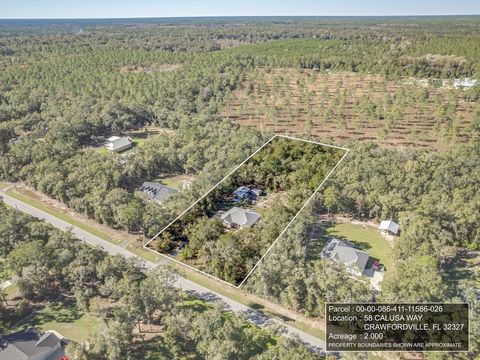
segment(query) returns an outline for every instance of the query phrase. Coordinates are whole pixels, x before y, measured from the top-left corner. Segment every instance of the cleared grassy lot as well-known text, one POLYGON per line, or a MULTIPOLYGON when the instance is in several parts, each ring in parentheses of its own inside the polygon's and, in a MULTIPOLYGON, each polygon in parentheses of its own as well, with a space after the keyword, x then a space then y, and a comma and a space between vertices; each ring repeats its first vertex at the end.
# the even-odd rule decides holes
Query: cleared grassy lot
POLYGON ((89 336, 95 334, 100 323, 100 320, 90 313, 83 313, 77 310, 73 302, 60 302, 54 305, 49 305, 40 310, 32 317, 25 322, 21 323, 19 329, 29 325, 43 331, 50 330, 54 330, 71 340, 77 342, 81 342, 87 340, 89 336))
POLYGON ((377 229, 370 226, 365 226, 349 223, 335 223, 327 227, 326 226, 324 237, 334 237, 346 240, 368 253, 372 257, 378 259, 385 267, 387 271, 390 269, 393 264, 393 249, 389 242, 379 233, 377 229))
POLYGON ((154 180, 154 181, 173 188, 178 190, 182 190, 183 189, 185 184, 187 184, 195 179, 195 177, 190 175, 172 175, 174 176, 170 176, 160 177, 154 180))
POLYGON ((83 230, 87 231, 96 236, 113 244, 118 244, 121 242, 119 240, 115 239, 106 233, 100 230, 81 221, 70 215, 57 210, 34 198, 30 193, 15 188, 8 191, 7 192, 8 195, 16 199, 26 203, 34 207, 58 218, 66 222, 83 230))

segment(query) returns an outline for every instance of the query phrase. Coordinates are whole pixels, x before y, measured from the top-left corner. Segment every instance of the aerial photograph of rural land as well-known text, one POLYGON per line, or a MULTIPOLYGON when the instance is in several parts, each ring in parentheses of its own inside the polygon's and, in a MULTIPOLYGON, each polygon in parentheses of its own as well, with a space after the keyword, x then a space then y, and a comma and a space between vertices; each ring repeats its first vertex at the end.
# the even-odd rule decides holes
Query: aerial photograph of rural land
POLYGON ((417 0, 392 1, 323 0, 203 1, 109 0, 0 0, 0 360, 398 360, 480 360, 480 0, 417 0))

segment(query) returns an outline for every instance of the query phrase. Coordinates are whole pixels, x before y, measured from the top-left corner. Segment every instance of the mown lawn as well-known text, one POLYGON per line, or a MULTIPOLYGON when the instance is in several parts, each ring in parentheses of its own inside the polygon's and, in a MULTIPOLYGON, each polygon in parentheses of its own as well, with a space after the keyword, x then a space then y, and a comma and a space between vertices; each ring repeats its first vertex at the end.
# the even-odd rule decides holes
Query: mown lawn
POLYGON ((19 328, 23 328, 26 326, 32 326, 42 331, 53 330, 57 331, 68 339, 77 342, 81 342, 87 340, 91 335, 95 334, 100 323, 99 319, 89 313, 83 313, 77 310, 73 302, 59 302, 59 303, 46 306, 46 307, 40 310, 31 318, 19 326, 19 328))
POLYGON ((84 222, 78 220, 72 216, 59 211, 53 208, 34 198, 25 192, 21 192, 17 189, 12 189, 8 191, 7 190, 7 194, 12 197, 47 213, 56 217, 70 224, 88 232, 96 236, 113 244, 118 245, 120 242, 120 240, 115 239, 104 232, 94 227, 89 225, 84 222))
POLYGON ((193 176, 187 175, 172 175, 174 176, 165 177, 161 177, 154 180, 154 181, 175 189, 180 190, 183 188, 183 181, 191 181, 193 180, 193 176))
POLYGON ((378 230, 370 226, 364 227, 360 225, 348 223, 336 223, 326 228, 325 237, 335 237, 346 240, 368 253, 372 257, 379 260, 385 267, 387 271, 390 269, 393 263, 393 249, 389 242, 380 234, 378 230))

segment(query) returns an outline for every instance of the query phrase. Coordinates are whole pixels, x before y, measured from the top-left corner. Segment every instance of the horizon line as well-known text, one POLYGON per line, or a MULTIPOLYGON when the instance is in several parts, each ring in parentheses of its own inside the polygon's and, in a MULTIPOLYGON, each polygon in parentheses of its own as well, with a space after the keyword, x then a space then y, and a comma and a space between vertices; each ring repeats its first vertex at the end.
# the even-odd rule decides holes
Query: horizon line
POLYGON ((33 17, 24 17, 26 18, 14 17, 4 18, 0 17, 0 21, 3 20, 119 20, 126 19, 124 20, 133 19, 188 19, 197 18, 195 19, 204 18, 267 18, 271 17, 296 18, 357 18, 372 18, 389 17, 393 18, 398 17, 452 17, 457 16, 461 17, 470 16, 480 16, 480 13, 454 13, 450 14, 382 14, 370 15, 366 14, 360 15, 352 15, 354 14, 346 15, 193 15, 171 16, 144 16, 122 17, 41 17, 37 18, 33 17))

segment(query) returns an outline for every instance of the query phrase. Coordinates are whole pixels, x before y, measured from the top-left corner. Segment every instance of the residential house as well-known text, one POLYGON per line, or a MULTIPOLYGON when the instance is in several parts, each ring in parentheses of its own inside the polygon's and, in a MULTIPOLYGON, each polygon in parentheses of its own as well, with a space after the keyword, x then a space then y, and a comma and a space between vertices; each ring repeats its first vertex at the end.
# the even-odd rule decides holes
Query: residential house
POLYGON ((469 78, 465 78, 463 79, 454 79, 453 84, 454 88, 459 89, 469 89, 473 87, 477 84, 478 81, 474 79, 469 78))
POLYGON ((177 193, 178 190, 158 183, 152 182, 144 182, 139 190, 145 194, 148 199, 155 201, 161 204, 165 202, 169 197, 177 193))
POLYGON ((56 331, 50 330, 42 334, 36 328, 27 328, 27 329, 7 335, 0 335, 0 360, 58 360, 69 359, 65 354, 65 348, 69 341, 56 331))
POLYGON ((357 249, 350 243, 333 237, 324 247, 321 253, 321 257, 328 259, 336 263, 342 264, 346 267, 348 271, 356 275, 361 275, 365 269, 369 258, 369 254, 361 250, 357 249))
POLYGON ((237 207, 233 207, 228 211, 221 215, 221 219, 226 227, 237 229, 247 228, 251 227, 260 219, 261 215, 254 211, 249 209, 245 209, 237 207))
POLYGON ((381 221, 379 228, 380 231, 391 235, 396 235, 398 234, 400 229, 399 225, 391 220, 385 220, 381 221))
POLYGON ((240 186, 240 187, 236 189, 233 193, 235 203, 236 202, 242 202, 245 196, 250 190, 248 187, 244 186, 240 186))
POLYGON ((108 137, 107 141, 106 145, 105 145, 108 150, 112 152, 120 152, 124 150, 128 149, 132 147, 132 143, 128 137, 121 137, 113 136, 109 138, 108 137))
POLYGON ((257 188, 251 189, 245 186, 238 187, 233 193, 234 198, 233 202, 240 202, 244 201, 250 204, 255 204, 260 196, 264 195, 264 193, 261 189, 257 188))

